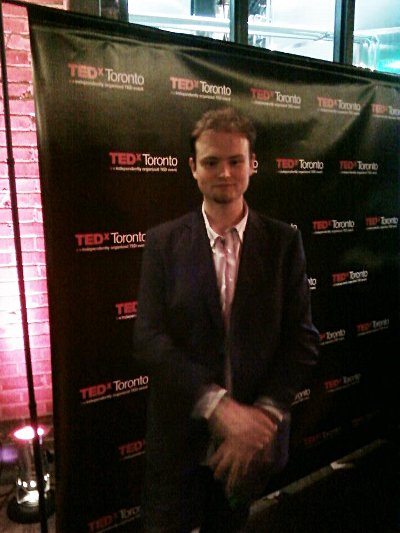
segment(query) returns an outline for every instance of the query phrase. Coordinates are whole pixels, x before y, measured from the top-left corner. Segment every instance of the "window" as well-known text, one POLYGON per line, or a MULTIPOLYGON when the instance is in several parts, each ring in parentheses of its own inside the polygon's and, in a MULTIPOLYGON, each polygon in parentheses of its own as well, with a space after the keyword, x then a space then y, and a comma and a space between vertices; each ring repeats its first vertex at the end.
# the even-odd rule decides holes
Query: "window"
MULTIPOLYGON (((254 46, 329 61, 333 60, 335 16, 336 0, 249 0, 248 27, 248 43, 254 46)), ((157 27, 166 30, 230 41, 230 3, 239 0, 145 0, 129 0, 129 22, 157 27)), ((392 73, 400 73, 400 17, 399 0, 355 0, 355 23, 353 57, 353 65, 392 73)))
POLYGON ((332 61, 333 55, 333 38, 335 14, 335 0, 249 0, 249 44, 269 49, 320 59, 332 61))
POLYGON ((400 74, 400 17, 399 0, 381 0, 374 2, 370 0, 356 0, 355 11, 355 22, 353 56, 353 64, 359 66, 381 71, 400 74))
POLYGON ((162 29, 176 32, 209 37, 216 39, 229 40, 230 36, 229 21, 229 0, 147 0, 144 2, 141 0, 129 0, 128 10, 130 22, 152 26, 162 29))

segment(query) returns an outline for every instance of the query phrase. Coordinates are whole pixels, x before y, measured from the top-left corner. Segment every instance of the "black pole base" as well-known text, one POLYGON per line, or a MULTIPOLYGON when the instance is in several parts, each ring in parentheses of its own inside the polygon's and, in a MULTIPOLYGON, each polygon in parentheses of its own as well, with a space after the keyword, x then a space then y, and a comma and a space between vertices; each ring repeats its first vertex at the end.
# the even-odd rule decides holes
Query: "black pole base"
MULTIPOLYGON (((41 522, 39 505, 18 504, 15 497, 9 501, 7 508, 7 515, 10 520, 17 523, 25 524, 41 522)), ((55 512, 55 502, 54 491, 50 490, 46 495, 46 516, 49 517, 55 512)))

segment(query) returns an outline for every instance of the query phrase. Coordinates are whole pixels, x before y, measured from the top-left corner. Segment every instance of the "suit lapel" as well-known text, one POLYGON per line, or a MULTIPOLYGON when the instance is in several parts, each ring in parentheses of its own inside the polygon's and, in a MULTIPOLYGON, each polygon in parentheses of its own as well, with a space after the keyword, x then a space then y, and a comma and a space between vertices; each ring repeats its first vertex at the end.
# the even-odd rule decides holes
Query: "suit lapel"
POLYGON ((237 281, 232 311, 235 315, 241 311, 254 306, 259 296, 259 288, 268 275, 268 263, 265 259, 265 254, 262 252, 267 249, 266 235, 260 226, 260 222, 256 214, 250 210, 247 225, 245 231, 237 281))
MULTIPOLYGON (((270 243, 268 243, 266 234, 260 226, 260 221, 256 213, 249 209, 249 216, 245 232, 234 299, 232 307, 231 321, 240 322, 240 314, 256 305, 260 294, 259 288, 263 284, 273 283, 269 274, 270 264, 265 258, 265 251, 270 251, 270 243)), ((205 226, 201 209, 193 213, 189 223, 190 231, 190 259, 195 280, 194 286, 199 288, 199 297, 206 303, 213 321, 223 334, 224 326, 215 270, 210 245, 205 226)))
POLYGON ((200 296, 206 303, 213 321, 222 332, 224 328, 220 301, 214 264, 209 240, 204 223, 202 212, 199 210, 193 213, 191 228, 191 258, 194 272, 196 276, 196 282, 195 286, 199 287, 200 296))

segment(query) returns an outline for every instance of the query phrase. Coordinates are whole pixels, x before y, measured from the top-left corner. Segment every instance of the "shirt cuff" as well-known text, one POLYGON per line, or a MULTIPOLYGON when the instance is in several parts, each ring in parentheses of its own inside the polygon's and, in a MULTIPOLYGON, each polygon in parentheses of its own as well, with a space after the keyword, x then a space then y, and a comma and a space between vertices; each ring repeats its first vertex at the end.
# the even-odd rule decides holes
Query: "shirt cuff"
POLYGON ((222 398, 227 394, 227 390, 218 386, 214 384, 206 388, 205 388, 204 392, 200 398, 195 405, 192 414, 193 418, 203 418, 207 420, 209 419, 217 407, 222 398))
POLYGON ((254 405, 261 408, 270 413, 280 422, 284 420, 286 413, 276 406, 270 398, 266 397, 260 397, 255 403, 254 405))

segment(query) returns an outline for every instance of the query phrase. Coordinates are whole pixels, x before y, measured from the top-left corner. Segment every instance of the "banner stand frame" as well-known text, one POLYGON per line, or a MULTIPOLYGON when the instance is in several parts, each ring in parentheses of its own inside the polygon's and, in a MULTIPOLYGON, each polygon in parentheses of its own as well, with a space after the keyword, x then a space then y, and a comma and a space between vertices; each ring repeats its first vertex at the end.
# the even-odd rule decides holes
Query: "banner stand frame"
POLYGON ((13 154, 12 134, 10 112, 8 84, 4 27, 3 10, 3 0, 0 0, 0 52, 5 128, 7 155, 7 160, 14 239, 21 313, 26 371, 27 375, 30 420, 33 430, 33 448, 35 471, 37 479, 39 498, 39 513, 41 529, 41 533, 48 533, 45 494, 45 483, 43 475, 42 453, 40 439, 38 432, 38 420, 33 377, 26 298, 23 270, 23 262, 16 186, 15 165, 13 154))

